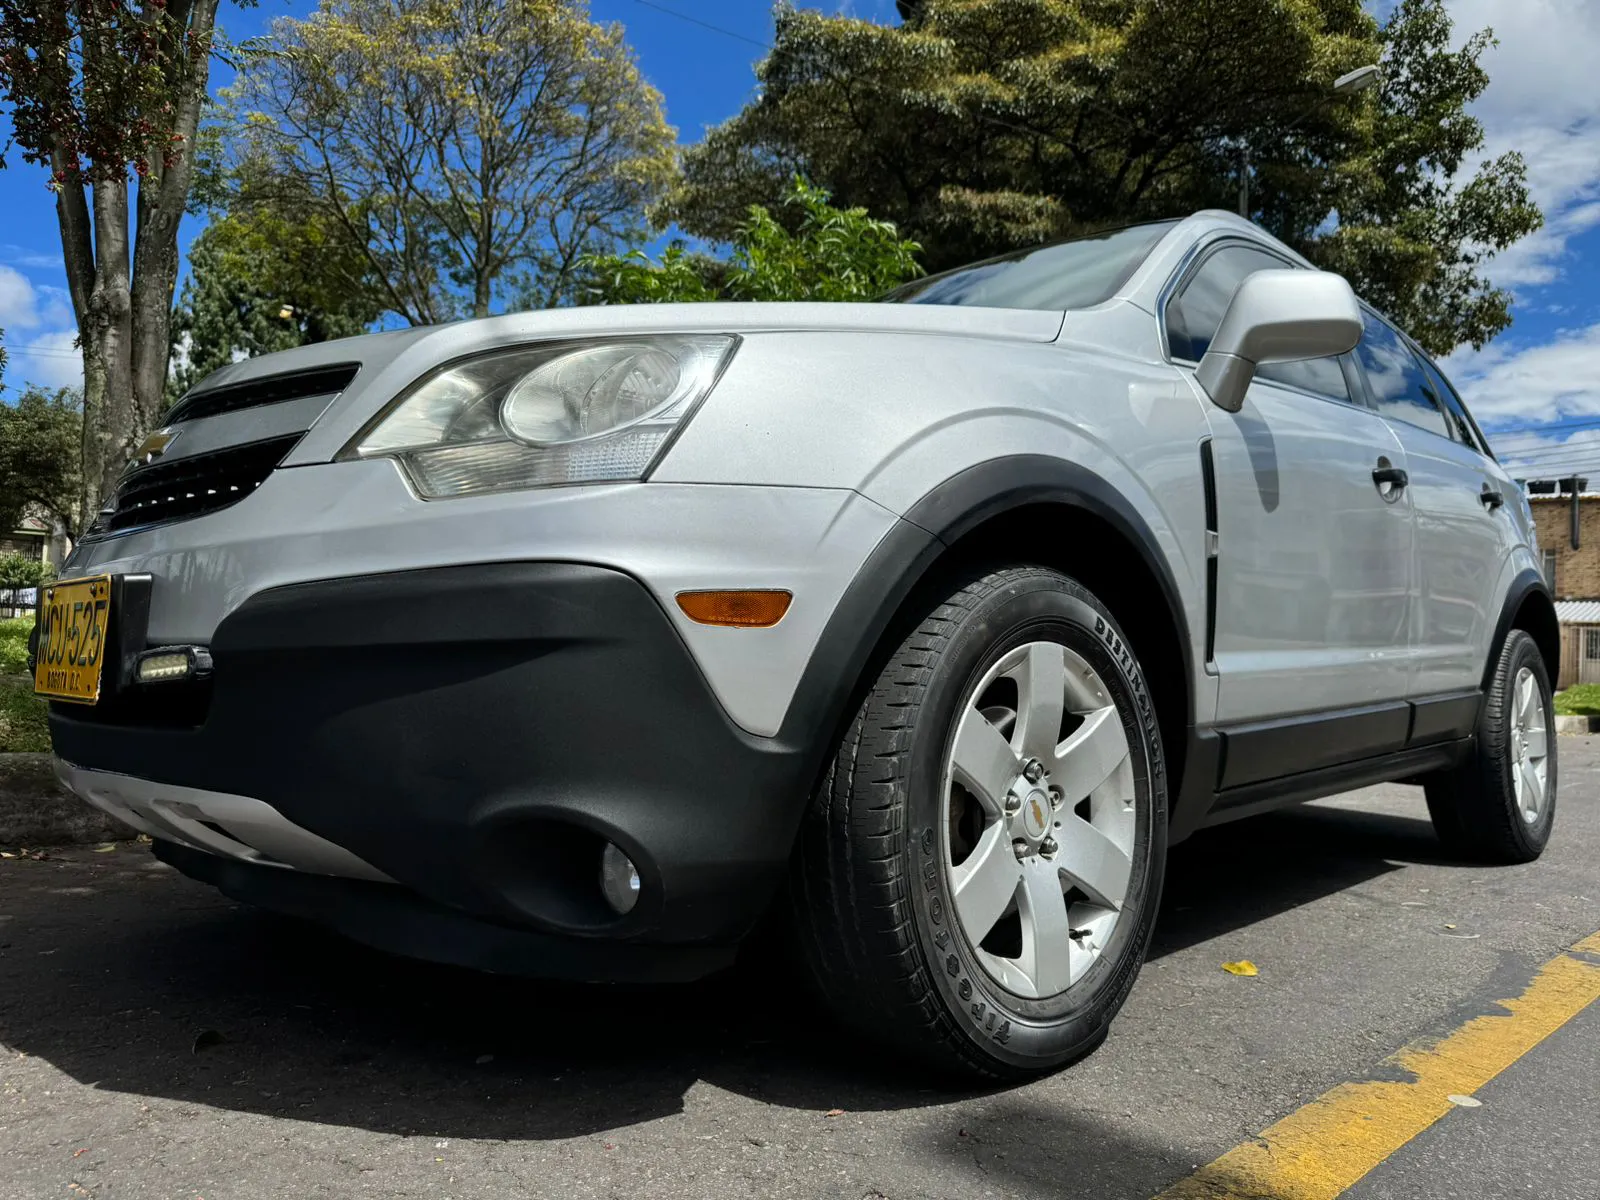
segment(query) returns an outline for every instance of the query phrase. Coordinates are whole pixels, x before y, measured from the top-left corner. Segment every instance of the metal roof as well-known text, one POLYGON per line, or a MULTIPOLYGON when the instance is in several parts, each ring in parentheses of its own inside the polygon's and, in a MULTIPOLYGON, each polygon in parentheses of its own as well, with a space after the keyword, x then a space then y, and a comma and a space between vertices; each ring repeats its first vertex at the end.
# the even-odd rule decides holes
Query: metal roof
POLYGON ((1600 600, 1568 600, 1556 602, 1554 606, 1559 624, 1600 624, 1600 600))

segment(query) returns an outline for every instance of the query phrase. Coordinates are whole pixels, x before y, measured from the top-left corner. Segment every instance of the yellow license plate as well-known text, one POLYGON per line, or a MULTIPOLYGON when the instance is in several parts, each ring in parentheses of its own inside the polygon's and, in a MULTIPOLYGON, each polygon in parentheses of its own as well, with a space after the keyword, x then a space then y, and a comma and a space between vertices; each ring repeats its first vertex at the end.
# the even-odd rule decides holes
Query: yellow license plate
POLYGON ((50 698, 92 705, 99 700, 111 610, 111 576, 101 576, 57 583, 46 587, 39 617, 40 626, 35 675, 35 693, 50 698))

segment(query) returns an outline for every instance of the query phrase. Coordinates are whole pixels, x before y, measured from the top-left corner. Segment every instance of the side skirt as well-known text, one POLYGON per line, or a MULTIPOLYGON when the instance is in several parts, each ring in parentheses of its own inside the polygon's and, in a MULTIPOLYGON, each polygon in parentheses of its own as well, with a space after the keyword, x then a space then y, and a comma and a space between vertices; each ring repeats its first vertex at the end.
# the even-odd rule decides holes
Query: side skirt
POLYGON ((1407 780, 1458 764, 1471 748, 1483 694, 1474 690, 1342 710, 1297 714, 1270 721, 1256 721, 1189 731, 1187 770, 1171 818, 1171 838, 1175 843, 1202 827, 1376 783, 1407 780))
POLYGON ((1375 784, 1401 780, 1458 765, 1473 746, 1470 737, 1355 761, 1226 790, 1217 794, 1212 809, 1202 822, 1202 826, 1212 826, 1289 805, 1316 799, 1375 784))

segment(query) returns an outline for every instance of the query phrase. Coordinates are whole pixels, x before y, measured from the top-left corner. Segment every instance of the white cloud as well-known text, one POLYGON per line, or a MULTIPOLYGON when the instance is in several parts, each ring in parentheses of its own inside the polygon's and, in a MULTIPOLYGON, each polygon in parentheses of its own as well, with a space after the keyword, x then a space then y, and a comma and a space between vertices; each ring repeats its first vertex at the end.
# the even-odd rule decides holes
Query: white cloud
POLYGON ((1459 387, 1481 422, 1494 423, 1554 420, 1581 415, 1600 415, 1600 324, 1561 332, 1553 341, 1536 346, 1503 339, 1478 352, 1462 347, 1444 361, 1445 370, 1459 387))
POLYGON ((1562 277, 1568 240, 1600 223, 1600 88, 1595 85, 1595 63, 1600 60, 1600 5, 1591 0, 1452 0, 1449 8, 1458 41, 1488 26, 1499 41, 1482 59, 1491 83, 1473 109, 1485 126, 1487 157, 1518 149, 1527 160, 1530 190, 1547 217, 1544 229, 1498 256, 1489 271, 1496 283, 1516 289, 1546 285, 1562 277))
POLYGON ((0 265, 0 329, 31 329, 40 325, 40 315, 38 311, 38 293, 31 282, 23 274, 8 266, 0 265))
POLYGON ((82 382, 81 356, 75 346, 76 324, 70 305, 70 297, 63 289, 34 283, 14 269, 0 263, 0 331, 5 331, 4 345, 8 356, 7 383, 12 386, 35 384, 46 387, 77 386, 82 382))
POLYGON ((5 347, 9 358, 5 382, 9 388, 18 388, 33 384, 47 388, 78 386, 82 383, 82 355, 75 345, 77 334, 72 330, 60 330, 42 334, 23 342, 8 340, 5 347))
POLYGON ((62 270, 62 258, 60 253, 42 252, 34 248, 7 243, 0 245, 0 258, 14 266, 36 270, 54 270, 58 272, 62 270))

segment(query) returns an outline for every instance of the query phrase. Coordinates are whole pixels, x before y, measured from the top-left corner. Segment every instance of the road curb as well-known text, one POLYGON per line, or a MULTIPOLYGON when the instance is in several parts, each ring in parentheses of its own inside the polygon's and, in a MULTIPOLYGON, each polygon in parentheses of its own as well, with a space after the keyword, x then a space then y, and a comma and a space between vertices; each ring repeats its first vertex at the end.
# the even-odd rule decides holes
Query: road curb
POLYGON ((96 843, 133 838, 136 831, 66 792, 55 777, 50 754, 44 753, 0 753, 0 846, 40 846, 96 843))
POLYGON ((1576 715, 1556 715, 1555 720, 1557 733, 1587 733, 1600 731, 1600 716, 1576 715))

